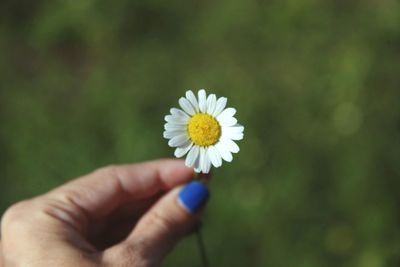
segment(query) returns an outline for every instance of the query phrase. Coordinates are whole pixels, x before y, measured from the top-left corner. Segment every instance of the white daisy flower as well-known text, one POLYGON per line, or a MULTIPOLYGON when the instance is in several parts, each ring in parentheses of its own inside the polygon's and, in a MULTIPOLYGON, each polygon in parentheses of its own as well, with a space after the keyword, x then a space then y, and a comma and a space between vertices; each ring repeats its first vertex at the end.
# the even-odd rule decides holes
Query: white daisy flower
POLYGON ((233 161, 232 153, 239 153, 239 147, 234 141, 243 139, 244 126, 237 124, 237 120, 234 116, 237 110, 233 108, 225 108, 227 103, 227 98, 223 97, 217 98, 215 94, 211 94, 207 97, 205 89, 198 90, 198 99, 191 90, 186 92, 186 97, 179 98, 179 105, 183 109, 171 108, 170 115, 165 116, 165 130, 163 134, 164 138, 169 139, 168 145, 175 148, 175 156, 179 158, 187 154, 185 164, 189 167, 194 167, 195 172, 209 173, 212 164, 216 168, 222 166, 222 159, 228 162, 233 161))

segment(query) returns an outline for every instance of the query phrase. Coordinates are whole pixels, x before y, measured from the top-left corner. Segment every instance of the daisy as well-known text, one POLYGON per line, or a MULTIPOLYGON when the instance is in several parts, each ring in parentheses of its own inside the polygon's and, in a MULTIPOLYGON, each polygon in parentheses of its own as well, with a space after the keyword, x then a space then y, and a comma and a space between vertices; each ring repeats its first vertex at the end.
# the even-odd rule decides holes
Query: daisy
POLYGON ((237 119, 233 117, 237 110, 233 108, 225 108, 227 103, 227 98, 223 97, 217 98, 215 94, 211 94, 207 97, 205 89, 198 90, 198 99, 191 90, 187 91, 185 97, 179 98, 179 105, 183 109, 171 108, 170 115, 165 116, 165 130, 163 134, 164 138, 169 139, 168 145, 175 148, 175 156, 179 158, 187 154, 185 162, 186 166, 193 167, 196 173, 208 173, 212 165, 217 168, 222 165, 222 159, 228 162, 233 161, 232 153, 239 153, 239 147, 234 141, 243 139, 244 126, 237 124, 237 119))

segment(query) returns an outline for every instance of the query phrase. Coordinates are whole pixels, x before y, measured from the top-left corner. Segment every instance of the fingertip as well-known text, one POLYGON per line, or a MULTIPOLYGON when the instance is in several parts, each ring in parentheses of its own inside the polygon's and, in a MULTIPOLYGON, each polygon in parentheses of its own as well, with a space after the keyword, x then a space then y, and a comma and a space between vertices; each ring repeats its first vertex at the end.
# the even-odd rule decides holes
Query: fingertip
MULTIPOLYGON (((130 180, 127 182, 132 183, 132 187, 134 187, 133 180, 135 180, 136 186, 139 182, 147 185, 142 187, 142 189, 151 187, 165 190, 167 191, 177 186, 185 183, 192 179, 193 175, 193 169, 186 167, 183 160, 166 158, 164 159, 159 159, 130 165, 126 165, 119 169, 124 169, 126 174, 125 177, 135 177, 135 179, 130 180)), ((128 188, 130 186, 125 186, 128 188)))
POLYGON ((166 188, 164 189, 170 189, 186 182, 190 181, 193 177, 194 172, 193 168, 187 167, 185 164, 184 160, 176 159, 162 159, 153 162, 158 166, 156 167, 159 171, 159 176, 166 188))

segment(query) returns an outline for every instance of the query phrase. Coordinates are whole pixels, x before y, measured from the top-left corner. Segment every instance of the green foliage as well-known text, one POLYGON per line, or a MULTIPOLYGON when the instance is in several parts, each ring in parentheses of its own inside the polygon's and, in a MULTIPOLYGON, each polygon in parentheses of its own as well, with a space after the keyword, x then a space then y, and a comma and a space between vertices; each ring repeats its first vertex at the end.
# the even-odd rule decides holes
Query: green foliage
MULTIPOLYGON (((241 151, 232 163, 216 170, 211 185, 213 195, 204 219, 206 245, 213 266, 341 266, 374 267, 400 265, 400 104, 400 2, 393 0, 365 1, 349 0, 223 1, 115 1, 93 0, 65 1, 23 1, 3 0, 0 4, 0 128, 1 211, 15 201, 42 193, 59 184, 106 164, 132 162, 171 156, 173 152, 162 138, 163 117, 187 88, 206 88, 229 98, 229 104, 237 108, 239 121, 246 126, 244 141, 240 142, 241 151)), ((179 245, 166 262, 165 266, 196 266, 199 262, 194 240, 189 238, 179 245)))

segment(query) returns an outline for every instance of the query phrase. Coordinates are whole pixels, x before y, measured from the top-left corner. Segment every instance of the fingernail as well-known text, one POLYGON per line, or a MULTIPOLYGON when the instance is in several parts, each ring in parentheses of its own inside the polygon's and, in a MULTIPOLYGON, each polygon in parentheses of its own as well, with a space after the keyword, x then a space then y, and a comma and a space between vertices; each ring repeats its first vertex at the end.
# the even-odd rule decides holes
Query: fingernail
POLYGON ((179 203, 191 213, 196 213, 207 201, 209 196, 209 192, 207 186, 203 183, 196 181, 192 181, 183 188, 180 192, 178 197, 179 203))

